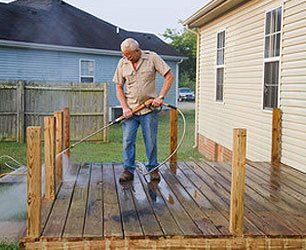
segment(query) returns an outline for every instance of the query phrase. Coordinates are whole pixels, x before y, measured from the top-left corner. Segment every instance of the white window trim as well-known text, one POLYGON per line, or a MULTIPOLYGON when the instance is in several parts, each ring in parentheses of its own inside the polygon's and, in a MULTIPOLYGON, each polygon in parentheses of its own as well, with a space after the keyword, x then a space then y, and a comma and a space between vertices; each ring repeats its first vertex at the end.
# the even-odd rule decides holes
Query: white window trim
POLYGON ((218 30, 216 34, 216 42, 215 44, 217 45, 215 48, 215 56, 216 54, 215 61, 215 71, 214 92, 214 99, 215 103, 224 105, 224 91, 225 73, 225 57, 226 39, 226 29, 224 28, 225 29, 218 30), (222 32, 224 32, 225 43, 224 46, 224 57, 223 64, 221 65, 217 65, 217 54, 218 48, 217 48, 218 44, 218 34, 222 32), (223 76, 223 100, 217 100, 217 69, 219 68, 223 68, 224 75, 223 76))
POLYGON ((79 83, 82 83, 81 80, 82 77, 93 77, 93 84, 95 81, 95 75, 96 69, 95 71, 96 67, 95 61, 94 59, 90 59, 83 58, 79 59, 79 83), (81 75, 81 62, 83 61, 89 61, 93 62, 94 66, 94 75, 92 76, 81 75))
POLYGON ((264 108, 264 87, 265 67, 265 63, 268 62, 274 62, 278 61, 279 63, 279 80, 278 85, 279 83, 278 90, 278 103, 277 108, 281 107, 280 106, 280 100, 281 90, 280 92, 281 86, 281 64, 282 62, 281 57, 282 53, 283 33, 283 29, 284 21, 283 23, 284 15, 284 2, 283 4, 275 7, 271 9, 265 11, 264 16, 264 28, 263 35, 264 33, 263 40, 263 49, 264 47, 263 54, 263 64, 262 68, 263 68, 262 82, 262 86, 261 95, 262 95, 261 102, 261 108, 262 112, 267 113, 272 113, 273 109, 264 108), (277 57, 265 58, 265 40, 266 36, 265 32, 266 26, 266 15, 267 13, 277 9, 281 7, 282 9, 281 28, 279 32, 275 32, 272 34, 276 33, 280 33, 280 47, 279 56, 277 57))

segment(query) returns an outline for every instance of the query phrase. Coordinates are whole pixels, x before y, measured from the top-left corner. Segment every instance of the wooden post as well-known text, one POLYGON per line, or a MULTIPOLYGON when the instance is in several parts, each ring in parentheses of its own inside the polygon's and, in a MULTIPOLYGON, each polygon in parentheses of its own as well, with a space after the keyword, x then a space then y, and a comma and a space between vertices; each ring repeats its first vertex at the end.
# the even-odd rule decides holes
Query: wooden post
POLYGON ((275 108, 273 110, 272 132, 272 142, 271 157, 271 161, 272 165, 279 166, 279 165, 281 161, 281 111, 279 108, 275 108))
MULTIPOLYGON (((172 154, 177 146, 177 142, 178 126, 178 114, 177 110, 171 109, 170 110, 170 154, 172 154)), ((172 172, 172 173, 176 173, 177 161, 177 154, 175 153, 170 159, 170 168, 172 172)))
POLYGON ((242 235, 244 227, 244 203, 245 181, 245 177, 246 155, 246 129, 234 129, 233 134, 233 150, 232 169, 231 192, 230 215, 230 223, 229 230, 232 234, 237 235, 242 235))
MULTIPOLYGON (((107 125, 109 121, 108 112, 108 84, 104 84, 104 94, 103 111, 103 124, 104 122, 103 126, 105 126, 107 125)), ((105 129, 103 132, 103 140, 104 142, 108 142, 108 129, 105 129)))
POLYGON ((27 237, 37 237, 40 235, 41 227, 41 173, 41 127, 28 127, 27 130, 27 237))
MULTIPOLYGON (((63 145, 64 149, 65 149, 69 148, 70 144, 70 112, 68 107, 65 107, 63 111, 63 145)), ((65 152, 66 156, 68 157, 70 156, 70 152, 69 150, 65 152)))
POLYGON ((57 188, 60 182, 61 184, 62 178, 62 155, 58 156, 59 153, 62 152, 63 148, 63 112, 61 111, 56 111, 58 112, 54 112, 55 122, 55 149, 56 147, 55 156, 55 180, 57 188))
POLYGON ((44 117, 44 133, 45 143, 44 147, 45 159, 45 198, 48 200, 54 200, 55 198, 55 144, 55 119, 52 115, 51 117, 44 117))
POLYGON ((24 83, 23 81, 19 81, 17 85, 17 94, 16 98, 17 102, 17 142, 19 142, 20 143, 25 141, 25 134, 24 121, 25 117, 24 110, 24 83))

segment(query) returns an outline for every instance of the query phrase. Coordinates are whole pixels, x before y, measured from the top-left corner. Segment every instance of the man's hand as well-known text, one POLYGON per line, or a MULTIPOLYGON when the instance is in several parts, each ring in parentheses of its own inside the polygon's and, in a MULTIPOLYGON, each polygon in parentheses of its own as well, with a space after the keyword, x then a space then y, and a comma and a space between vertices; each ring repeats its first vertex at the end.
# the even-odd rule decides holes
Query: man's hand
POLYGON ((154 99, 152 103, 152 106, 156 107, 160 107, 163 103, 163 99, 159 97, 158 97, 154 99))
POLYGON ((125 118, 129 118, 133 116, 132 110, 129 108, 124 108, 123 111, 123 115, 125 118))

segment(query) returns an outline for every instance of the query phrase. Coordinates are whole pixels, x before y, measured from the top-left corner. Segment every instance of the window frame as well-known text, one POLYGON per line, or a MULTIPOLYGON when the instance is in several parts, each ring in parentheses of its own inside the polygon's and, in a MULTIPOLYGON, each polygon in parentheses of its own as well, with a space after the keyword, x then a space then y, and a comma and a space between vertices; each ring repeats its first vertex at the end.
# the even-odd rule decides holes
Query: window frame
POLYGON ((217 31, 216 36, 216 45, 215 50, 216 54, 215 61, 215 85, 214 83, 215 88, 214 95, 214 99, 215 103, 224 104, 224 92, 225 68, 225 57, 226 39, 226 30, 225 28, 217 31), (223 89, 222 100, 218 100, 217 97, 217 72, 221 67, 223 70, 223 89), (218 35, 223 32, 224 32, 224 47, 222 48, 224 52, 223 53, 223 64, 218 65, 218 49, 219 51, 218 44, 218 35))
MULTIPOLYGON (((261 110, 264 112, 271 113, 273 112, 273 108, 264 107, 264 98, 265 78, 265 64, 271 62, 277 62, 279 63, 278 74, 278 89, 277 94, 278 92, 277 103, 277 107, 274 108, 279 108, 280 106, 280 98, 281 90, 280 92, 281 82, 281 61, 282 49, 283 29, 283 20, 284 8, 283 4, 282 4, 265 11, 264 16, 264 26, 263 35, 264 33, 263 40, 263 66, 262 85, 261 96, 262 94, 261 103, 261 110), (267 13, 271 12, 274 10, 279 9, 277 8, 281 8, 281 25, 279 33, 280 35, 280 41, 279 56, 275 57, 270 57, 266 58, 265 56, 265 52, 266 46, 265 48, 266 31, 267 13)), ((277 32, 272 33, 275 34, 279 32, 277 32)))
POLYGON ((79 60, 79 83, 90 84, 90 83, 82 82, 81 79, 83 77, 91 77, 93 78, 93 82, 90 82, 93 83, 95 82, 95 76, 96 66, 95 59, 91 59, 81 58, 79 60), (82 75, 82 61, 94 62, 93 63, 93 72, 94 70, 93 76, 86 75, 82 75))

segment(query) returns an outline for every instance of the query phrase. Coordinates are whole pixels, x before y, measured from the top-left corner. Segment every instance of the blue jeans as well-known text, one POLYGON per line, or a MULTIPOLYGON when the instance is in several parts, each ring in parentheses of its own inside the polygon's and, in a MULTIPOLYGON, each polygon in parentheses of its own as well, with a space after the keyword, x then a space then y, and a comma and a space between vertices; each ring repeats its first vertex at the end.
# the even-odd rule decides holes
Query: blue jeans
POLYGON ((149 170, 157 166, 158 165, 157 158, 157 142, 158 114, 158 110, 156 110, 144 115, 135 115, 132 117, 123 121, 122 123, 123 139, 123 158, 124 162, 123 167, 133 174, 136 168, 135 163, 135 147, 137 132, 139 125, 141 125, 142 131, 146 152, 147 157, 148 159, 148 163, 145 167, 149 170))

